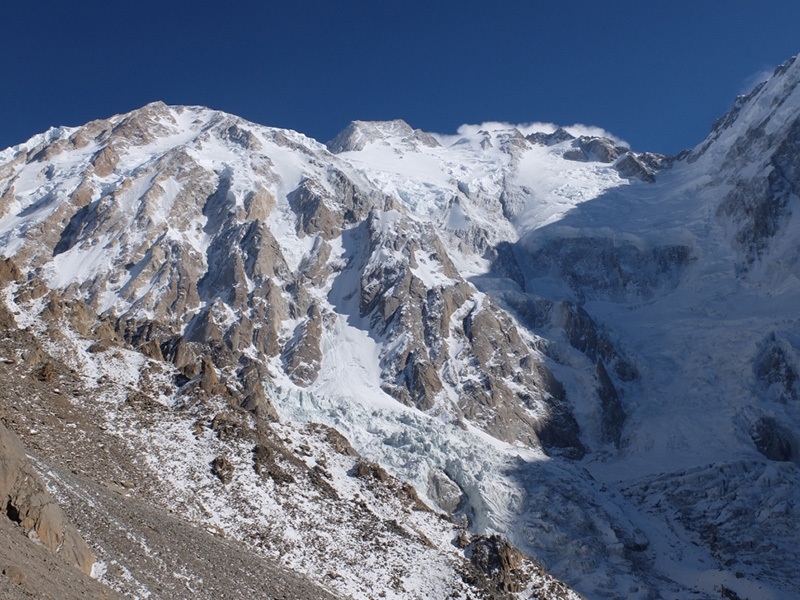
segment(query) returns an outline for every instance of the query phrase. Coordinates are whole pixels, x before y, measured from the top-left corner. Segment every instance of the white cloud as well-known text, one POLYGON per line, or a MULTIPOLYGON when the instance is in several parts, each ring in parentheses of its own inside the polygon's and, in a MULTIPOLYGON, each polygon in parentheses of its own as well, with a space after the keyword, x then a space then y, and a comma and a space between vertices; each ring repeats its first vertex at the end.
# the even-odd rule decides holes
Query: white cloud
MULTIPOLYGON (((464 137, 471 137, 477 135, 479 131, 499 132, 516 129, 525 136, 538 132, 550 134, 560 127, 554 123, 540 122, 533 122, 517 124, 502 122, 491 121, 478 124, 464 124, 458 127, 456 134, 433 134, 445 146, 449 145, 464 137)), ((591 126, 577 123, 569 126, 562 126, 565 130, 576 137, 582 136, 601 137, 608 138, 619 144, 630 148, 629 144, 620 138, 599 127, 591 126)))
POLYGON ((620 145, 630 148, 630 146, 626 141, 599 127, 593 126, 589 126, 578 123, 569 126, 565 126, 564 129, 577 137, 582 135, 594 137, 602 137, 610 139, 620 145))
POLYGON ((773 67, 765 67, 747 77, 741 84, 739 94, 745 95, 752 91, 757 85, 768 80, 773 75, 775 68, 773 67))

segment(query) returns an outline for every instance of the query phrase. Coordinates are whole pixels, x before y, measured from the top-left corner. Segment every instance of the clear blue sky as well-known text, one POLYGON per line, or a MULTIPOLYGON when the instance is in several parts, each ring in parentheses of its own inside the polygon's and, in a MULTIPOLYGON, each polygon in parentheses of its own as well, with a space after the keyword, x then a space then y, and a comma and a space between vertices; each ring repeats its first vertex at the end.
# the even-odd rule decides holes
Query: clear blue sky
POLYGON ((758 75, 800 52, 800 3, 795 0, 659 1, 485 1, 415 0, 244 2, 89 0, 34 1, 7 0, 0 9, 0 42, 4 50, 0 73, 0 148, 15 144, 53 125, 77 125, 159 100, 172 104, 203 104, 264 124, 295 129, 325 142, 351 121, 400 118, 425 131, 454 132, 459 124, 496 120, 512 122, 547 121, 567 125, 577 122, 602 127, 631 143, 634 149, 673 153, 701 142, 713 122, 758 75))

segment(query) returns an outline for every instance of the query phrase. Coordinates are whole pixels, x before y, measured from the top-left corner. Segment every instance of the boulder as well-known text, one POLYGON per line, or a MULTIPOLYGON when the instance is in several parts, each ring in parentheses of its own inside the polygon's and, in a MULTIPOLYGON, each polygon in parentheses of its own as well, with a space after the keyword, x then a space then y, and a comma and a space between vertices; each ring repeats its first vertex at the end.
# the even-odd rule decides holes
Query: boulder
POLYGON ((476 536, 467 548, 467 554, 472 564, 479 569, 498 591, 507 592, 521 592, 527 582, 521 568, 525 558, 523 554, 498 535, 482 536, 476 536))
POLYGON ((225 456, 218 456, 211 462, 211 468, 212 474, 216 476, 221 481, 223 485, 226 485, 232 481, 234 472, 234 466, 225 456))
POLYGON ((0 510, 5 517, 18 524, 29 538, 41 542, 45 547, 69 564, 77 567, 87 574, 91 574, 95 558, 85 541, 68 521, 66 516, 49 493, 44 483, 29 461, 24 448, 15 434, 0 423, 0 510))

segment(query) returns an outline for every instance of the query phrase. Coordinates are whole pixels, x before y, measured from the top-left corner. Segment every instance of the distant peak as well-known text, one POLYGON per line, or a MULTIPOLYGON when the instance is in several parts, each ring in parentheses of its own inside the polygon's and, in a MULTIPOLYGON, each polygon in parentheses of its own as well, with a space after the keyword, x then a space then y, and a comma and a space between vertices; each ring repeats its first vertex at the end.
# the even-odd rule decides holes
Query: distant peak
POLYGON ((392 139, 408 145, 415 146, 420 143, 424 145, 434 147, 440 145, 433 136, 418 129, 413 129, 408 123, 401 119, 384 121, 353 121, 340 133, 332 140, 326 144, 330 152, 337 153, 362 150, 367 144, 392 139))
POLYGON ((571 141, 576 139, 574 135, 571 134, 561 127, 558 127, 553 133, 536 132, 532 133, 525 137, 531 142, 539 145, 550 146, 566 141, 571 141))

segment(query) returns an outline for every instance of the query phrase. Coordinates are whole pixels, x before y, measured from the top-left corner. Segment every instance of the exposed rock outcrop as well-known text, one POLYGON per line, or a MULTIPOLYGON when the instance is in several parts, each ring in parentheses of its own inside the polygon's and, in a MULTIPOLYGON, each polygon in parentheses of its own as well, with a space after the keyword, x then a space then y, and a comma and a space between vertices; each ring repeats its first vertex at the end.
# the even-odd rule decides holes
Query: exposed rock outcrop
POLYGON ((525 578, 522 572, 523 555, 497 535, 490 536, 477 536, 470 544, 467 551, 471 561, 476 567, 490 579, 497 591, 504 592, 521 592, 525 583, 525 578))
POLYGON ((287 344, 283 357, 285 370, 291 379, 297 384, 304 387, 313 383, 317 376, 323 358, 320 346, 323 328, 322 315, 316 304, 312 304, 304 320, 295 329, 292 340, 287 344))
POLYGON ((613 443, 618 449, 620 446, 621 432, 626 418, 618 393, 606 370, 602 360, 598 360, 596 370, 598 385, 598 395, 600 399, 603 417, 602 418, 602 435, 604 441, 613 443))
POLYGON ((535 144, 550 146, 561 143, 565 141, 575 140, 575 137, 564 129, 559 127, 552 133, 548 134, 541 132, 536 132, 526 136, 526 139, 535 144))
POLYGON ((229 484, 232 481, 235 468, 227 458, 223 456, 218 456, 212 461, 211 466, 212 473, 225 485, 229 484))
POLYGON ((800 393, 800 378, 798 374, 797 351, 785 340, 780 340, 773 332, 767 339, 761 351, 754 361, 754 373, 761 388, 761 392, 766 399, 785 403, 798 400, 800 393))
POLYGON ((573 142, 574 148, 564 153, 563 156, 566 160, 572 160, 584 162, 589 161, 608 163, 612 163, 620 156, 629 150, 617 144, 611 139, 599 137, 581 136, 573 142))
POLYGON ((0 257, 0 284, 4 285, 10 282, 21 282, 25 280, 24 276, 13 260, 5 257, 0 257))
POLYGON ((585 355, 592 361, 599 360, 612 368, 614 373, 623 381, 632 381, 638 377, 638 373, 634 365, 624 358, 583 307, 574 304, 568 301, 563 301, 558 305, 554 323, 562 328, 567 335, 570 344, 585 355))
POLYGON ((655 183, 655 176, 651 167, 640 159, 639 156, 632 152, 627 152, 618 159, 614 166, 617 171, 624 177, 631 179, 632 178, 651 183, 655 183))
POLYGON ((643 240, 619 240, 588 235, 577 237, 569 234, 559 237, 554 233, 540 239, 534 231, 528 238, 522 240, 521 245, 531 263, 531 267, 543 274, 550 273, 556 278, 566 283, 580 300, 605 298, 621 301, 652 297, 659 290, 667 290, 676 287, 684 271, 696 258, 690 246, 673 244, 665 245, 652 245, 643 240))
MULTIPOLYGON (((800 177, 800 120, 796 115, 798 71, 790 62, 787 80, 760 87, 719 124, 706 147, 688 160, 632 151, 608 138, 572 135, 565 130, 526 136, 502 123, 463 128, 456 137, 425 135, 402 122, 354 123, 326 147, 292 131, 270 129, 201 107, 167 107, 161 103, 74 129, 54 129, 0 155, 0 207, 5 225, 0 244, 21 268, 0 263, 0 278, 8 281, 0 323, 30 341, 0 354, 2 374, 19 378, 12 391, 40 421, 13 414, 14 428, 32 444, 41 428, 65 447, 89 448, 107 473, 129 473, 101 483, 121 498, 167 490, 164 503, 222 535, 297 564, 332 565, 331 548, 354 548, 340 533, 354 523, 358 551, 384 557, 393 544, 418 543, 406 556, 415 566, 444 556, 478 583, 444 585, 456 595, 532 593, 518 574, 525 561, 498 542, 475 544, 476 563, 466 563, 461 551, 477 538, 415 524, 416 491, 391 476, 405 472, 437 507, 470 520, 476 531, 501 530, 588 589, 607 595, 690 595, 663 567, 673 559, 685 567, 685 544, 706 544, 710 569, 731 567, 720 556, 761 547, 757 536, 733 531, 704 487, 732 443, 749 459, 731 468, 713 494, 729 503, 740 479, 755 493, 775 481, 794 500, 800 363, 792 299, 797 287, 796 211, 800 177), (662 561, 637 532, 615 490, 592 480, 595 470, 624 477, 631 460, 654 469, 636 491, 647 514, 678 507, 648 522, 676 553, 662 561), (654 473, 674 468, 669 458, 695 465, 697 450, 717 461, 703 473, 654 473), (363 457, 339 433, 279 421, 277 408, 292 419, 320 419, 347 432, 363 457), (102 433, 110 429, 148 459, 134 463, 102 433), (698 441, 695 415, 706 417, 712 434, 698 441), (78 429, 78 407, 103 426, 78 429), (678 480, 692 503, 681 502, 668 485, 678 480), (654 182, 656 171, 674 164, 674 175, 654 182), (598 455, 580 465, 560 458, 579 459, 594 447, 598 455), (156 463, 169 473, 140 473, 156 463), (693 533, 684 538, 675 518, 693 533)), ((782 588, 794 579, 793 541, 735 568, 782 588)), ((769 522, 795 522, 792 503, 770 494, 757 525, 743 517, 740 504, 728 516, 746 531, 779 533, 769 522)), ((382 591, 344 560, 343 572, 321 575, 340 592, 371 597, 382 591)), ((368 576, 402 595, 404 559, 389 578, 376 569, 368 576)), ((71 459, 48 486, 82 476, 71 459)), ((184 585, 166 576, 171 594, 184 585)), ((108 577, 130 593, 121 574, 108 577)))
POLYGON ((750 435, 758 451, 771 461, 789 461, 798 458, 798 443, 794 434, 788 429, 779 424, 773 417, 761 417, 752 423, 750 429, 750 435))
POLYGON ((0 498, 2 515, 19 525, 29 538, 40 542, 49 550, 69 564, 78 568, 87 574, 91 573, 95 558, 85 541, 70 523, 62 510, 49 493, 44 483, 27 458, 25 451, 17 436, 0 423, 0 498))
POLYGON ((564 399, 564 390, 546 366, 531 353, 511 321, 490 298, 482 295, 461 278, 432 228, 404 218, 398 213, 373 211, 363 225, 368 251, 361 277, 360 313, 389 342, 381 363, 385 373, 383 389, 405 403, 427 411, 443 400, 437 396, 447 384, 459 394, 457 408, 460 414, 500 439, 538 445, 542 436, 548 445, 559 448, 576 447, 582 452, 576 424, 564 399), (448 340, 458 340, 461 348, 457 354, 452 354, 448 340))

